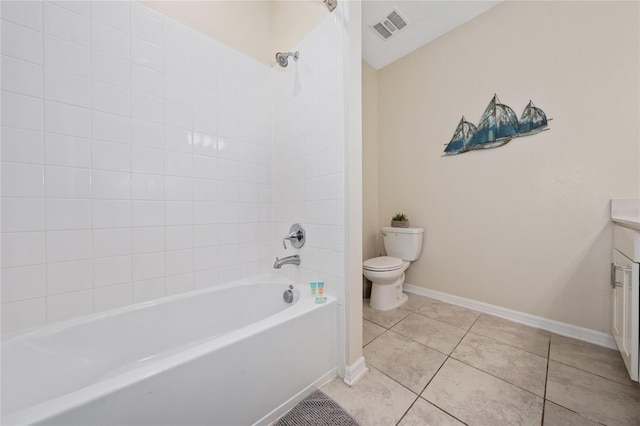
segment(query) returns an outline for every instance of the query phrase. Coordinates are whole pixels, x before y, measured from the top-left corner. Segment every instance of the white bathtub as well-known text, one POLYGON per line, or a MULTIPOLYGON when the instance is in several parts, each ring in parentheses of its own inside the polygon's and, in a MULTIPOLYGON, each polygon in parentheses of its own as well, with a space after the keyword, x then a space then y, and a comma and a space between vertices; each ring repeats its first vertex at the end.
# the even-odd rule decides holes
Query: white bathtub
POLYGON ((336 374, 336 302, 332 297, 323 305, 315 304, 307 287, 299 286, 301 298, 293 304, 284 303, 282 294, 290 282, 265 276, 221 286, 54 324, 30 331, 8 335, 2 338, 2 424, 115 425, 236 425, 266 424, 336 374))

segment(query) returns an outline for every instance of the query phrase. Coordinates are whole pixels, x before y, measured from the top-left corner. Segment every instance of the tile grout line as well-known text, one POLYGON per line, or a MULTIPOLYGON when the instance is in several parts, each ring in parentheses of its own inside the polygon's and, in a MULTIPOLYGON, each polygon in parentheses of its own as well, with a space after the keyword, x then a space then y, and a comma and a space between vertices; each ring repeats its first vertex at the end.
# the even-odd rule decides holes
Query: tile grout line
POLYGON ((551 337, 550 337, 547 350, 546 368, 545 377, 545 383, 543 395, 543 405, 541 422, 541 426, 544 426, 544 420, 546 408, 547 396, 547 390, 549 370, 550 359, 551 341, 551 337))
MULTIPOLYGON (((543 398, 543 405, 545 396, 541 396, 534 393, 527 389, 525 389, 518 385, 510 382, 503 378, 497 376, 489 372, 483 370, 464 361, 458 359, 449 355, 447 360, 450 358, 491 376, 503 382, 522 390, 531 394, 539 398, 543 398)), ((458 343, 451 352, 452 355, 455 350, 469 333, 471 333, 471 328, 473 327, 480 317, 479 315, 476 320, 458 343)), ((504 343, 486 336, 482 336, 492 340, 498 343, 504 343)), ((548 353, 550 350, 550 342, 549 340, 547 351, 548 353)), ((546 395, 546 375, 545 378, 545 392, 542 394, 546 395)), ((543 356, 526 351, 524 351, 541 357, 543 356)), ((510 345, 507 345, 517 349, 524 350, 510 345)), ((548 356, 547 358, 547 371, 548 369, 548 356)))
MULTIPOLYGON (((415 403, 440 371, 446 362, 450 359, 456 359, 451 357, 451 355, 460 344, 465 337, 466 337, 480 317, 480 313, 468 328, 465 333, 449 353, 450 354, 445 354, 420 342, 396 332, 391 329, 414 313, 423 306, 426 302, 414 310, 407 309, 411 312, 404 317, 392 325, 388 328, 381 326, 387 330, 382 333, 366 345, 367 346, 382 336, 389 332, 393 332, 425 347, 433 350, 446 356, 445 359, 432 376, 427 383, 417 395, 417 397, 410 406, 404 413, 398 421, 396 425, 404 418, 415 403)), ((376 368, 376 370, 415 394, 412 390, 408 388, 394 378, 382 371, 376 368)), ((450 416, 459 420, 445 410, 429 401, 426 398, 422 398, 426 401, 450 416)), ((444 324, 451 325, 442 321, 418 313, 418 315, 440 322, 444 324)), ((373 321, 363 318, 375 324, 380 325, 373 321)), ((476 367, 470 366, 470 367, 474 368, 476 367)))
MULTIPOLYGON (((480 319, 481 312, 448 355, 446 353, 446 358, 424 388, 413 402, 396 423, 397 426, 407 415, 410 410, 414 407, 418 399, 441 370, 445 363, 451 358, 506 383, 516 387, 536 397, 540 398, 541 396, 506 380, 467 363, 452 356, 452 355, 469 333, 473 331, 472 329, 480 319)), ((480 333, 476 334, 499 344, 503 344, 518 350, 541 357, 546 358, 544 390, 542 397, 542 408, 540 424, 544 425, 546 408, 547 402, 554 403, 553 401, 547 399, 550 363, 553 359, 550 358, 551 348, 552 343, 551 339, 555 333, 549 332, 546 344, 546 356, 522 348, 496 339, 490 336, 485 336, 480 333)), ((430 349, 435 350, 429 346, 414 340, 392 330, 396 325, 403 321, 413 313, 417 313, 422 316, 444 323, 443 321, 415 312, 422 307, 420 306, 389 327, 379 326, 386 330, 363 347, 367 346, 389 331, 396 333, 410 340, 430 349)), ((560 364, 603 379, 615 384, 628 385, 625 383, 621 383, 615 380, 584 369, 580 367, 564 363, 560 361, 555 361, 560 364)), ((559 406, 583 418, 594 420, 589 417, 581 413, 557 404, 559 406)), ((427 398, 421 397, 427 402, 448 415, 452 415, 426 399, 427 398)), ((407 388, 395 379, 382 371, 378 370, 392 380, 407 388)), ((374 324, 380 325, 366 318, 364 319, 374 324)), ((506 320, 511 323, 515 323, 514 321, 506 320)), ((455 416, 451 416, 458 420, 455 416)), ((414 394, 416 393, 409 389, 414 394)))
MULTIPOLYGON (((507 342, 501 341, 493 337, 480 333, 477 331, 473 331, 473 333, 483 337, 486 338, 490 339, 501 344, 507 345, 507 346, 524 351, 530 354, 536 355, 540 357, 544 357, 546 355, 542 355, 520 347, 514 345, 507 342)), ((516 322, 514 322, 516 321, 506 320, 508 321, 515 324, 520 324, 516 322)), ((481 313, 481 315, 490 315, 491 314, 487 314, 481 313)), ((550 333, 549 338, 550 342, 550 338, 552 333, 550 333)))
POLYGON ((574 365, 568 364, 564 362, 549 358, 548 361, 553 361, 564 366, 566 366, 597 377, 620 385, 631 387, 636 387, 637 385, 630 383, 622 383, 609 377, 604 376, 594 372, 578 367, 574 365))
POLYGON ((49 324, 49 287, 48 272, 49 268, 48 264, 49 258, 47 239, 48 239, 47 214, 47 207, 46 178, 47 174, 46 139, 46 111, 45 88, 45 27, 44 4, 42 1, 40 6, 42 17, 42 30, 41 34, 42 46, 42 55, 41 59, 42 65, 42 102, 42 138, 43 160, 42 178, 43 180, 43 198, 44 222, 43 226, 44 232, 44 258, 45 306, 45 324, 49 324))
POLYGON ((411 404, 408 408, 402 415, 395 424, 396 426, 405 418, 408 413, 413 407, 420 397, 421 396, 417 395, 416 398, 411 404))
MULTIPOLYGON (((466 365, 491 376, 501 381, 533 395, 539 398, 541 396, 499 377, 451 356, 455 350, 469 333, 470 333, 472 328, 479 319, 482 314, 481 312, 480 314, 469 327, 462 337, 454 347, 449 354, 442 354, 447 357, 419 394, 418 397, 423 393, 444 365, 449 359, 453 359, 466 365)), ((424 344, 394 331, 389 328, 379 336, 376 337, 371 343, 383 335, 390 331, 406 338, 423 346, 441 353, 443 353, 424 344)), ((424 398, 425 400, 452 417, 457 418, 445 410, 424 398)), ((382 371, 378 370, 383 374, 395 381, 406 388, 403 384, 399 382, 395 379, 382 371)), ((498 343, 503 343, 492 338, 484 336, 498 343)), ((548 353, 550 350, 550 342, 549 340, 547 351, 548 353)), ((409 316, 409 315, 396 323, 394 326, 409 316)), ((523 350, 523 349, 508 345, 517 349, 523 350)), ((438 321, 443 322, 430 317, 426 317, 438 321)), ((545 379, 545 392, 546 390, 546 377, 545 379)), ((539 354, 530 353, 539 356, 539 354)), ((547 358, 547 367, 548 365, 548 356, 547 358)), ((403 416, 407 414, 408 409, 403 416)), ((543 399, 543 407, 544 405, 544 396, 543 399)), ((451 325, 450 324, 442 322, 445 324, 451 325)), ((410 389, 411 392, 414 392, 410 389)))
MULTIPOLYGON (((449 359, 456 359, 451 357, 451 355, 455 350, 470 331, 473 326, 477 321, 480 316, 479 314, 478 316, 471 325, 465 333, 451 351, 448 355, 446 353, 446 358, 422 390, 419 395, 419 397, 424 393, 427 388, 441 370, 442 368, 449 359)), ((448 415, 454 418, 462 423, 466 424, 459 419, 455 416, 445 410, 434 403, 425 398, 422 398, 426 401, 435 407, 439 409, 448 415)))
POLYGON ((469 424, 465 422, 450 413, 447 412, 433 403, 423 398, 425 401, 439 410, 452 417, 461 423, 462 424, 467 425, 469 424))
POLYGON ((533 395, 536 397, 541 398, 545 398, 527 389, 523 388, 520 386, 510 382, 489 372, 483 370, 479 368, 468 363, 453 357, 449 357, 452 359, 470 367, 474 369, 484 373, 501 381, 533 395))

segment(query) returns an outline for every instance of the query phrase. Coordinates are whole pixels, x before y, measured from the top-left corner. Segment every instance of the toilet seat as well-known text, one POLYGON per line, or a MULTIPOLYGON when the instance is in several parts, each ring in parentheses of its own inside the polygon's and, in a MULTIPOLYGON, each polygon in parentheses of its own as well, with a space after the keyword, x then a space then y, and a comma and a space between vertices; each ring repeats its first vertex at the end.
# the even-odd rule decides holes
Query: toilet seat
POLYGON ((379 272, 394 271, 402 268, 405 262, 401 259, 393 257, 387 256, 382 256, 378 257, 372 258, 363 262, 363 269, 370 271, 379 272))

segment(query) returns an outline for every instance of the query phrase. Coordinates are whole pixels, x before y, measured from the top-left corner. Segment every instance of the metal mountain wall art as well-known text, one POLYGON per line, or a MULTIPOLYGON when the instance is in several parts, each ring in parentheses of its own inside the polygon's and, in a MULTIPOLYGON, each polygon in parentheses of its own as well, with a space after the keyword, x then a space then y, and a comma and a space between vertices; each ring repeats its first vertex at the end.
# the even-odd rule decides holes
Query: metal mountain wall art
POLYGON ((446 146, 443 156, 447 156, 461 154, 472 150, 494 148, 504 145, 514 138, 532 135, 548 129, 548 119, 543 111, 537 107, 530 101, 524 110, 519 121, 513 109, 506 105, 501 103, 495 94, 484 112, 477 127, 464 119, 464 115, 458 125, 451 140, 446 146))

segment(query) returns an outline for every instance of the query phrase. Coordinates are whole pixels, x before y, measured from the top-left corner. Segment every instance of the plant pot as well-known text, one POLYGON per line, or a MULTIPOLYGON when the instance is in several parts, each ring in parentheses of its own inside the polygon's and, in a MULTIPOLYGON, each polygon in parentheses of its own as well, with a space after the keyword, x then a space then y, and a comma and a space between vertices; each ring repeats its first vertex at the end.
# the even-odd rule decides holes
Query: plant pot
POLYGON ((409 226, 409 221, 393 221, 392 219, 391 224, 392 227, 403 228, 408 228, 409 226))

